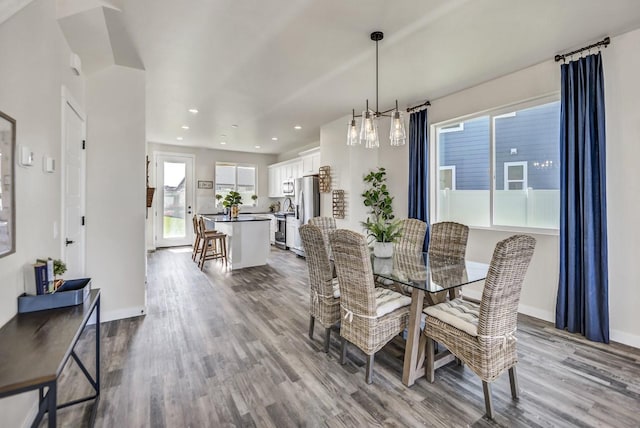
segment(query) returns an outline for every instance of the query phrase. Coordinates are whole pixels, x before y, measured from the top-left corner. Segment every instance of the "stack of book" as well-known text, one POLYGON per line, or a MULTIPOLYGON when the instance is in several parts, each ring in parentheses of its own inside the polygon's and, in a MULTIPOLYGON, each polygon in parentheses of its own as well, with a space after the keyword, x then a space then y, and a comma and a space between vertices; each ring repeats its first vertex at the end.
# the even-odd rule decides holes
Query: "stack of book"
POLYGON ((33 265, 35 273, 35 286, 36 294, 39 295, 45 294, 49 292, 49 288, 48 273, 47 264, 39 262, 33 265))

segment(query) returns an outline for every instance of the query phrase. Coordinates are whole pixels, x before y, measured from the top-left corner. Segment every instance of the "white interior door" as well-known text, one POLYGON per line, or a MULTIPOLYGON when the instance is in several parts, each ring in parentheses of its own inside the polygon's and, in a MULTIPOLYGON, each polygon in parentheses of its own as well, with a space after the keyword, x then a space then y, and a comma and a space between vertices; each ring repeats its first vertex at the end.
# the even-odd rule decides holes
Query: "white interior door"
POLYGON ((67 266, 66 278, 80 278, 85 276, 85 231, 86 165, 85 140, 86 131, 84 115, 78 109, 71 100, 63 98, 63 166, 62 164, 64 197, 62 222, 63 220, 63 259, 67 266))
POLYGON ((169 154, 156 154, 156 188, 158 193, 155 206, 156 242, 156 247, 164 247, 188 245, 193 244, 193 231, 192 218, 194 211, 193 197, 194 193, 193 163, 194 159, 192 155, 169 154))

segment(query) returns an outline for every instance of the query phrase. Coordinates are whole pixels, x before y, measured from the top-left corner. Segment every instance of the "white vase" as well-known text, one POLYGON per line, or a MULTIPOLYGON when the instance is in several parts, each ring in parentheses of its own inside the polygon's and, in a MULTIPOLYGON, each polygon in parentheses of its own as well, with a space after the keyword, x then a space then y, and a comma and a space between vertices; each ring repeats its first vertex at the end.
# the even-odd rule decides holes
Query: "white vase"
POLYGON ((375 257, 380 258, 391 258, 393 255, 393 243, 389 242, 377 242, 377 240, 374 244, 373 250, 375 257))

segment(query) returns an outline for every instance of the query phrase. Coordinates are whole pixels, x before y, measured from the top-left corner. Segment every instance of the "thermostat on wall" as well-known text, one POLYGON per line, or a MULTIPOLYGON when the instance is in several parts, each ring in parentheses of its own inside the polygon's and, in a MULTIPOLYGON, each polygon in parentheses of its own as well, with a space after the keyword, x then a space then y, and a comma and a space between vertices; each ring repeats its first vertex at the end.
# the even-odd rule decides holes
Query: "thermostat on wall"
POLYGON ((20 166, 32 166, 34 161, 34 154, 29 147, 25 146, 20 146, 18 152, 18 162, 20 166))

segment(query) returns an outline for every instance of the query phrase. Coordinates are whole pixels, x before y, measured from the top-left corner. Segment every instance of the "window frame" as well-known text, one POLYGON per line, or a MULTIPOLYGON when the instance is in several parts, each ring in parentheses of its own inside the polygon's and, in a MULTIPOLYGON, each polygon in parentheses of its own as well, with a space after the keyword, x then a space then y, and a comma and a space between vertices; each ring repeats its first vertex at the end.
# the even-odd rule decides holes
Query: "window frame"
MULTIPOLYGON (((218 166, 234 166, 234 191, 238 191, 238 168, 241 167, 250 168, 254 168, 254 194, 258 196, 258 165, 249 163, 228 162, 224 161, 216 161, 214 165, 214 184, 213 188, 215 193, 217 193, 217 170, 218 166)), ((242 207, 248 207, 253 206, 253 200, 249 201, 251 202, 243 201, 242 207)))
POLYGON ((439 147, 439 135, 441 127, 450 127, 458 123, 475 119, 485 116, 489 116, 489 173, 490 179, 489 226, 468 225, 470 229, 487 230, 546 235, 559 235, 559 228, 541 228, 522 226, 511 226, 494 224, 494 197, 496 190, 495 127, 495 118, 511 117, 514 112, 547 104, 560 101, 560 92, 556 91, 551 93, 480 111, 437 122, 430 124, 430 140, 435 143, 429 145, 429 194, 430 218, 436 221, 441 221, 438 216, 439 167, 438 162, 440 154, 439 147))

